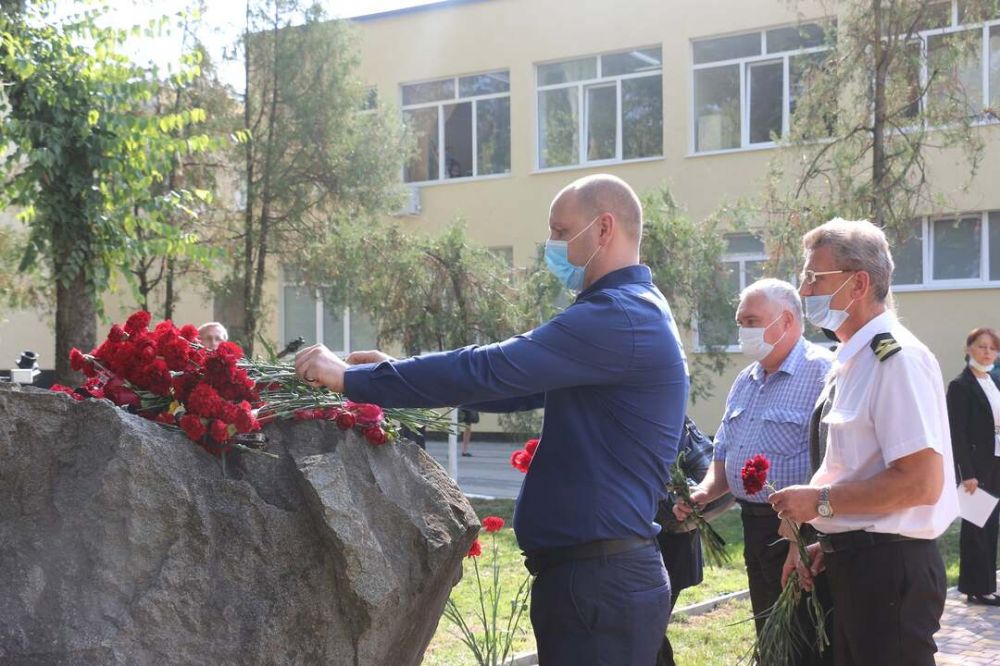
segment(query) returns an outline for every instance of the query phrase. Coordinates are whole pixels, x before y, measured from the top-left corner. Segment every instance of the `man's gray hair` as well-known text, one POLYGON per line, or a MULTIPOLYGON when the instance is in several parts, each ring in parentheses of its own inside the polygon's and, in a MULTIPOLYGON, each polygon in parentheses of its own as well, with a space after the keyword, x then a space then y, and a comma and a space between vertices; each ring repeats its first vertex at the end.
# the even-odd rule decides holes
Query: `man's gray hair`
POLYGON ((217 327, 221 331, 223 340, 228 340, 228 332, 224 325, 218 322, 207 322, 198 327, 199 335, 206 329, 213 327, 217 327))
POLYGON ((745 301, 748 297, 760 295, 765 297, 768 301, 779 304, 783 309, 792 313, 797 323, 801 323, 803 319, 801 298, 797 290, 793 285, 786 281, 774 278, 763 278, 747 286, 740 294, 740 302, 745 301))
POLYGON ((869 274, 872 294, 877 302, 886 303, 888 299, 894 265, 890 249, 884 232, 879 228, 867 220, 853 221, 835 218, 806 233, 803 238, 803 247, 808 253, 824 246, 830 247, 836 264, 836 268, 841 270, 864 271, 869 274))

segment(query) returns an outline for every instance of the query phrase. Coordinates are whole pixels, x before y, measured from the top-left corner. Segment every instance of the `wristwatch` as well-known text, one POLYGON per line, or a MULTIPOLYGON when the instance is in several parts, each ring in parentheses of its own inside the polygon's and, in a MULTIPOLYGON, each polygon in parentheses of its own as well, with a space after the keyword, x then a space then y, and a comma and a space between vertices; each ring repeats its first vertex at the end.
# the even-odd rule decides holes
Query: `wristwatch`
POLYGON ((819 501, 817 507, 817 511, 820 517, 829 518, 834 516, 834 512, 831 504, 830 503, 830 494, 831 486, 827 485, 820 488, 819 501))

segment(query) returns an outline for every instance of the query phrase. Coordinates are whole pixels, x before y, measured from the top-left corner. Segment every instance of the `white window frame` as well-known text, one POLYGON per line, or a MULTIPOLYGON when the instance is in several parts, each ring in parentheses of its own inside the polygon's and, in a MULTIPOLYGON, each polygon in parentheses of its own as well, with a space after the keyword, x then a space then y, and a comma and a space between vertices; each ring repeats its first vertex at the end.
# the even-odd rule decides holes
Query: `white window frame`
MULTIPOLYGON (((747 262, 762 261, 766 262, 769 258, 765 250, 758 252, 744 252, 724 253, 721 258, 721 263, 737 263, 739 274, 739 288, 734 297, 738 298, 740 293, 750 284, 747 280, 747 262)), ((692 323, 692 339, 695 353, 705 353, 711 351, 708 347, 702 345, 700 337, 700 325, 696 315, 692 323)), ((740 353, 741 349, 738 343, 714 350, 728 353, 740 353)), ((730 234, 724 234, 724 237, 741 233, 745 233, 760 238, 752 231, 745 232, 734 232, 730 234)))
MULTIPOLYGON (((954 34, 976 30, 980 30, 980 68, 982 97, 978 106, 980 110, 988 109, 990 101, 989 36, 991 27, 1000 26, 1000 17, 980 23, 959 24, 958 19, 958 0, 951 0, 950 25, 942 28, 937 28, 920 31, 913 36, 919 40, 921 52, 920 73, 920 83, 921 89, 926 89, 929 75, 928 66, 928 38, 943 35, 954 34)), ((980 115, 973 121, 973 125, 985 125, 999 123, 1000 119, 991 118, 980 115)), ((921 111, 925 110, 930 90, 920 100, 921 111)), ((925 123, 925 128, 930 126, 925 123)))
POLYGON ((755 30, 701 37, 690 41, 691 71, 689 83, 689 97, 691 105, 691 125, 689 135, 689 157, 712 155, 775 148, 778 144, 773 141, 750 143, 750 99, 749 70, 751 65, 772 62, 782 62, 783 75, 782 106, 782 136, 786 136, 789 130, 790 112, 790 59, 795 56, 827 51, 831 48, 825 45, 770 53, 767 52, 767 31, 776 29, 811 24, 824 24, 830 20, 822 18, 793 24, 778 25, 755 30), (740 137, 740 147, 706 150, 697 150, 696 134, 697 130, 697 114, 695 90, 696 71, 734 65, 739 65, 740 137), (761 54, 758 55, 694 64, 694 44, 701 41, 755 33, 759 33, 761 42, 761 54))
POLYGON ((1000 280, 990 280, 990 261, 989 250, 990 226, 989 211, 982 211, 921 217, 921 238, 922 282, 917 284, 892 285, 891 290, 896 293, 978 289, 1000 289, 1000 280), (981 221, 980 248, 980 277, 969 279, 935 279, 933 275, 934 243, 933 223, 942 220, 958 220, 978 217, 981 221))
MULTIPOLYGON (((285 324, 286 307, 285 298, 285 287, 303 287, 301 283, 282 279, 279 297, 279 315, 280 319, 279 346, 284 347, 292 340, 286 339, 285 324)), ((320 289, 314 289, 312 295, 315 307, 316 324, 315 333, 317 343, 323 344, 325 332, 324 325, 325 306, 320 289)), ((351 310, 349 306, 345 306, 342 311, 343 327, 343 338, 346 349, 330 350, 341 356, 357 350, 352 346, 351 324, 351 310)))
MULTIPOLYGON (((476 181, 511 177, 512 164, 505 173, 478 175, 478 129, 477 118, 479 101, 506 98, 510 101, 511 91, 470 96, 460 96, 460 79, 473 76, 485 75, 498 72, 507 72, 509 81, 510 69, 492 69, 474 73, 432 78, 400 84, 398 91, 401 116, 405 124, 405 112, 427 108, 437 108, 438 168, 438 180, 405 181, 405 165, 401 174, 401 180, 407 185, 424 187, 450 183, 476 181), (446 148, 444 140, 445 127, 444 106, 459 104, 470 101, 472 105, 471 135, 473 176, 453 178, 446 177, 447 166, 445 152, 446 148), (403 105, 403 87, 441 81, 449 80, 453 80, 455 97, 431 102, 403 105)), ((511 140, 511 163, 513 160, 513 145, 511 140)), ((511 126, 508 130, 513 138, 511 126)))
POLYGON ((662 43, 636 47, 539 62, 535 63, 535 88, 533 97, 534 133, 533 173, 546 173, 618 164, 664 160, 663 146, 665 123, 665 115, 661 105, 661 137, 660 154, 636 158, 623 159, 621 110, 622 102, 622 80, 660 77, 661 91, 663 86, 663 68, 662 43), (578 160, 576 164, 544 167, 540 165, 541 155, 541 123, 539 97, 543 91, 577 88, 578 118, 578 139, 577 146, 578 160), (616 139, 615 158, 587 161, 587 125, 589 106, 586 102, 587 89, 613 85, 616 89, 616 139), (659 48, 661 52, 661 65, 659 69, 618 75, 602 76, 602 56, 659 48), (593 58, 596 62, 596 77, 557 84, 539 85, 538 70, 544 65, 575 61, 593 58))

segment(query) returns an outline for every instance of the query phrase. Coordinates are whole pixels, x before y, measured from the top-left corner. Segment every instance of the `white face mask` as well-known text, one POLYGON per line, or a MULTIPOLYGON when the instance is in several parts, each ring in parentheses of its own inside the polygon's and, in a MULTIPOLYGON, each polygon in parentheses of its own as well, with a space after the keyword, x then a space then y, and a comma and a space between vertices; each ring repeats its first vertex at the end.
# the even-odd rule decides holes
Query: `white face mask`
POLYGON ((852 275, 832 294, 826 295, 808 296, 804 297, 805 314, 808 320, 818 328, 836 331, 845 323, 849 316, 848 310, 855 301, 851 301, 843 310, 831 309, 830 304, 834 296, 853 279, 852 275))
POLYGON ((739 341, 742 353, 748 357, 756 361, 760 361, 767 357, 773 350, 775 346, 788 333, 787 329, 775 343, 767 343, 764 339, 765 331, 782 318, 781 314, 777 318, 765 327, 740 327, 738 331, 739 341))
POLYGON ((980 363, 974 359, 970 357, 968 363, 969 367, 970 367, 981 372, 987 373, 991 371, 994 365, 985 365, 980 363))

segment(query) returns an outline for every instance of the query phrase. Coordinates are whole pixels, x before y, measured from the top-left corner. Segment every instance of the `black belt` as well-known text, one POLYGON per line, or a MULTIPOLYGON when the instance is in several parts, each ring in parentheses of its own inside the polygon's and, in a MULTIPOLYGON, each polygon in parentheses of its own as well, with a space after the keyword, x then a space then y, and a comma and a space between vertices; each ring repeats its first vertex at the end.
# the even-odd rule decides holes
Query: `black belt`
POLYGON ((833 553, 866 548, 881 544, 908 541, 928 541, 923 539, 919 539, 898 534, 863 531, 858 530, 832 534, 818 533, 818 540, 823 553, 833 553))
POLYGON ((541 549, 523 553, 525 557, 525 566, 532 575, 538 575, 541 571, 566 562, 608 556, 628 552, 649 545, 655 544, 654 539, 635 537, 595 541, 572 546, 555 548, 541 549))
POLYGON ((748 516, 761 517, 776 517, 776 513, 770 504, 766 503, 754 503, 741 500, 737 500, 742 512, 748 516))

